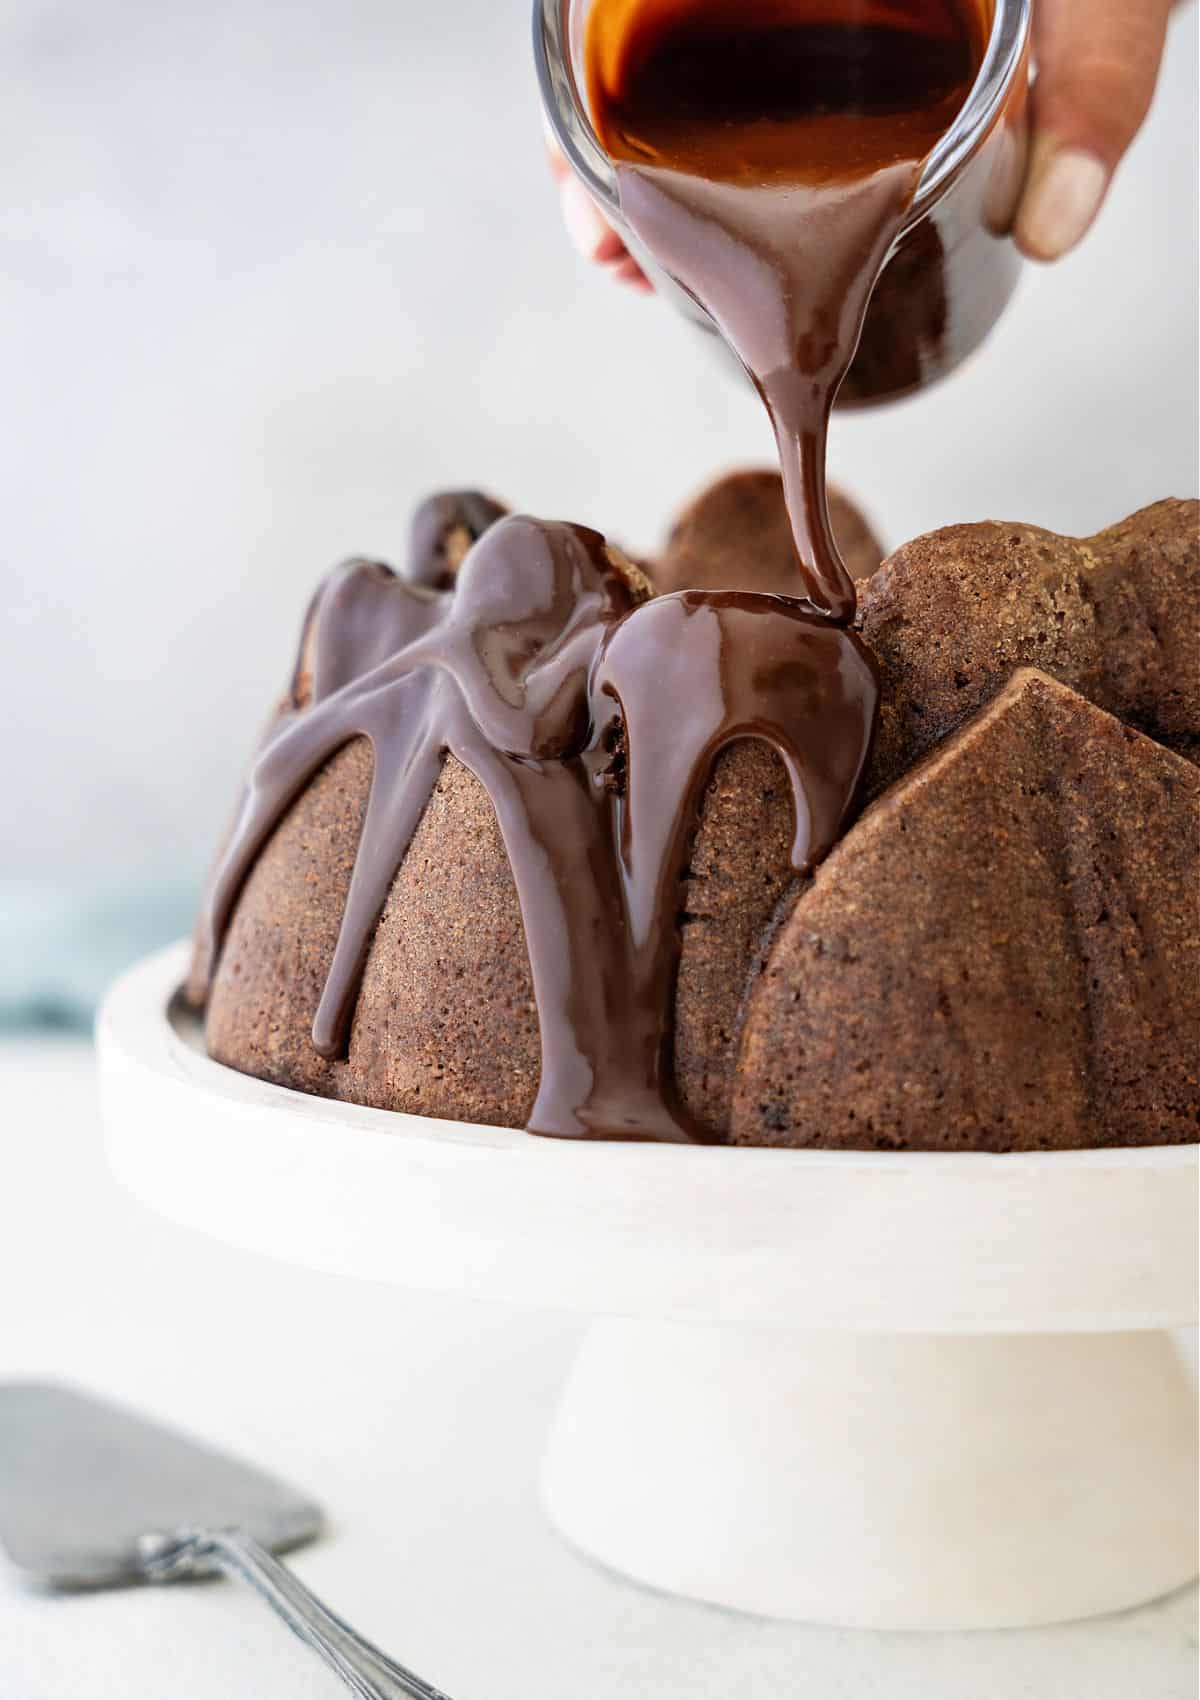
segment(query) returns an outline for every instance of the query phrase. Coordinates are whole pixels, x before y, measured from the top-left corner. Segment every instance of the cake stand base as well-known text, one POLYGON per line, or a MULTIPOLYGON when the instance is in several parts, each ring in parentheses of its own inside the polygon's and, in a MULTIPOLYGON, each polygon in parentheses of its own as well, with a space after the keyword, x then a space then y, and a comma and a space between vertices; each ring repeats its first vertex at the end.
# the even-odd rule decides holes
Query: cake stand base
POLYGON ((97 1027, 107 1151, 115 1174, 140 1200, 178 1223, 264 1255, 335 1275, 518 1304, 554 1305, 602 1318, 587 1337, 554 1428, 543 1486, 550 1517, 575 1546, 628 1576, 665 1590, 773 1616, 876 1628, 1025 1626, 1131 1606, 1186 1582, 1196 1571, 1196 1421, 1191 1387, 1164 1331, 1196 1321, 1197 1148, 1182 1146, 1006 1154, 814 1151, 562 1141, 316 1099, 237 1074, 207 1058, 197 1024, 175 997, 188 952, 179 946, 136 966, 112 989, 97 1027))
POLYGON ((774 1617, 880 1629, 961 1629, 1036 1625, 1131 1607, 1185 1583, 1197 1572, 1196 1395, 1166 1332, 961 1335, 850 1334, 602 1321, 587 1334, 552 1431, 542 1486, 548 1515, 573 1546, 610 1567, 658 1589, 774 1617))

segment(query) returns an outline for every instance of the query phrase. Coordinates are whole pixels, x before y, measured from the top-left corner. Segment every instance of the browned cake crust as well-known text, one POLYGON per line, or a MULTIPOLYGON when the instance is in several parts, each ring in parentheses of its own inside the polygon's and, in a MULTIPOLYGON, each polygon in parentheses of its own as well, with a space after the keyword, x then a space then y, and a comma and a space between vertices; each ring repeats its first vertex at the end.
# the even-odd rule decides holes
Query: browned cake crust
POLYGON ((881 671, 881 711, 865 794, 875 797, 1000 689, 1018 666, 1037 666, 1162 743, 1195 761, 1200 746, 1200 502, 1164 500, 1087 540, 1068 539, 1032 526, 994 523, 955 526, 917 538, 896 551, 859 589, 861 632, 877 656, 881 671))
POLYGON ((390 892, 370 950, 350 1037, 348 1060, 338 1081, 338 1096, 379 1107, 491 1124, 523 1125, 532 1109, 541 1069, 538 1019, 518 896, 490 799, 476 778, 449 756, 390 892))
MULTIPOLYGON (((674 1066, 682 1104, 713 1134, 746 1143, 976 1147, 982 1150, 1196 1139, 1197 906, 1194 894, 1197 770, 1084 702, 1075 690, 1187 755, 1200 751, 1200 596, 1195 503, 1162 502, 1083 544, 1026 526, 959 526, 906 544, 861 590, 863 629, 881 659, 885 705, 869 785, 887 791, 800 894, 789 865, 791 811, 783 768, 763 745, 740 743, 718 759, 678 901, 682 950, 675 1006, 674 1066), (1044 671, 1012 674, 1031 659, 1044 671)), ((264 846, 237 902, 207 1003, 207 1043, 216 1059, 259 1077, 321 1095, 450 1118, 524 1126, 535 1098, 541 1063, 536 1008, 516 891, 490 802, 477 780, 449 758, 375 931, 345 1060, 325 1062, 313 1048, 310 1031, 337 938, 372 773, 371 747, 360 739, 328 762, 264 846)), ((685 582, 781 588, 753 575, 790 570, 791 550, 776 474, 738 474, 711 488, 678 524, 667 553, 685 582)), ((308 684, 303 653, 287 703, 303 709, 308 684)))
POLYGON ((375 930, 345 1061, 325 1062, 312 1047, 311 1026, 333 955, 371 781, 371 746, 360 740, 331 760, 288 813, 260 856, 240 898, 208 1001, 206 1033, 210 1055, 246 1073, 323 1096, 456 1119, 521 1125, 533 1103, 540 1063, 537 1021, 518 899, 491 806, 477 780, 449 758, 375 930))
MULTIPOLYGON (((657 590, 664 593, 685 589, 737 589, 770 594, 797 595, 797 573, 795 551, 778 471, 754 470, 731 473, 710 485, 679 515, 659 559, 648 568, 657 590)), ((851 578, 867 578, 879 565, 883 552, 866 519, 849 499, 836 490, 830 492, 830 515, 834 533, 851 578)))
POLYGON ((743 1003, 780 904, 796 883, 790 860, 792 825, 787 777, 776 755, 764 745, 747 742, 733 746, 719 757, 708 786, 681 907, 682 948, 675 1001, 675 1079, 683 1104, 707 1130, 723 1135, 727 1132, 730 1100, 740 1038, 743 1003))
MULTIPOLYGON (((327 1063, 312 1048, 311 1027, 335 945, 370 783, 371 749, 359 741, 328 763, 266 844, 238 902, 208 1001, 206 1032, 210 1055, 240 1071, 315 1094, 433 1116, 512 1126, 524 1125, 536 1096, 541 1056, 533 988, 516 890, 490 800, 475 778, 450 758, 389 894, 371 949, 345 1061, 327 1063)), ((709 785, 680 903, 681 956, 674 1039, 677 1082, 684 1106, 711 1132, 725 1131, 743 1000, 753 959, 790 884, 791 817, 785 778, 775 756, 757 744, 741 744, 720 756, 709 785)))
POLYGON ((732 1139, 741 1143, 864 1148, 1009 1150, 1196 1140, 1200 1113, 1200 944, 1195 885, 1195 839, 1200 772, 1036 670, 1022 670, 989 706, 873 807, 828 858, 790 912, 750 997, 733 1101, 732 1139))
POLYGON ((355 858, 372 768, 370 746, 360 739, 345 748, 324 767, 289 811, 256 861, 238 901, 208 997, 205 1033, 209 1052, 218 1061, 272 1082, 324 1096, 336 1096, 336 1065, 326 1061, 312 1048, 311 1027, 332 958, 355 858))

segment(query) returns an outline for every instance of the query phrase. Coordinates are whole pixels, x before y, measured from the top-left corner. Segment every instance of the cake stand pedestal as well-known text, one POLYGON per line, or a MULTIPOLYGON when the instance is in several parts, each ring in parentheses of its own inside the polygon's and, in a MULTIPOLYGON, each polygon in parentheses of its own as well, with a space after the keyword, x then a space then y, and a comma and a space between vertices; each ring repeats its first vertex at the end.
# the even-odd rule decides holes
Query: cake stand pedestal
POLYGON ((242 1077, 205 1057, 195 1023, 174 1000, 186 955, 181 945, 143 962, 114 986, 100 1018, 98 1040, 107 1145, 116 1176, 144 1202, 180 1223, 283 1260, 368 1280, 595 1313, 551 1431, 542 1485, 549 1517, 579 1550, 652 1587, 774 1616, 869 1628, 967 1628, 1032 1625, 1132 1606, 1187 1582, 1197 1572, 1196 1413, 1193 1388, 1165 1330, 1195 1321, 1197 1236, 1196 1148, 1174 1147, 1025 1155, 848 1153, 573 1143, 326 1102, 242 1077))

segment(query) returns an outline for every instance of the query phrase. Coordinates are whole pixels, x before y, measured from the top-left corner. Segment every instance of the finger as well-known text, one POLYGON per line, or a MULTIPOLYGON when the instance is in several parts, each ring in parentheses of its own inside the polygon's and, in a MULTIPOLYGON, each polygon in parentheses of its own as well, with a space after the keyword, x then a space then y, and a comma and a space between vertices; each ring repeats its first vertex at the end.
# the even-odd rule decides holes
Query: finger
POLYGON ((653 292, 653 285, 634 258, 627 253, 609 268, 609 275, 623 283, 645 292, 653 292))
POLYGON ((1029 170, 1015 222, 1017 244, 1033 259, 1055 260, 1075 246, 1091 225, 1103 201, 1115 169, 1146 116, 1152 98, 1163 51, 1170 0, 1035 0, 1035 52, 1039 69, 1033 95, 1033 140, 1029 170))
POLYGON ((564 221, 573 242, 586 259, 605 265, 610 275, 619 281, 650 293, 653 286, 618 234, 605 220, 578 179, 573 175, 547 119, 542 115, 546 157, 552 174, 559 185, 564 221))
POLYGON ((561 186, 562 211, 568 233, 580 253, 589 260, 606 264, 622 260, 627 252, 620 237, 605 220, 581 182, 569 173, 561 186))

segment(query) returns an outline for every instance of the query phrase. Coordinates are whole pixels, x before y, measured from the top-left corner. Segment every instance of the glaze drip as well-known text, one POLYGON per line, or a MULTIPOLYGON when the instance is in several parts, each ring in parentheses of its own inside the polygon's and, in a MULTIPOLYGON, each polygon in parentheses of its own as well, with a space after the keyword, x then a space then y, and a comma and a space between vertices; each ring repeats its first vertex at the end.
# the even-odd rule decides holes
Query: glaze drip
MULTIPOLYGON (((741 738, 761 738, 779 754, 788 775, 794 814, 793 866, 803 872, 830 850, 853 803, 872 735, 877 702, 875 668, 862 641, 790 599, 733 592, 685 592, 648 601, 594 530, 511 515, 494 524, 465 556, 452 589, 435 590, 369 562, 348 562, 329 576, 310 609, 290 699, 253 767, 232 837, 214 875, 201 921, 200 958, 210 976, 249 867, 291 804, 326 761, 357 737, 371 742, 374 772, 340 933, 313 1025, 313 1046, 333 1057, 350 1044, 357 992, 378 917, 449 752, 476 776, 490 797, 512 869, 525 927, 541 1037, 542 1073, 529 1131, 558 1136, 690 1141, 704 1138, 676 1102, 671 1051, 679 892, 706 782, 720 749, 741 738)), ((428 552, 415 556, 416 575, 427 578, 428 552)))

